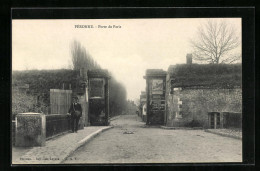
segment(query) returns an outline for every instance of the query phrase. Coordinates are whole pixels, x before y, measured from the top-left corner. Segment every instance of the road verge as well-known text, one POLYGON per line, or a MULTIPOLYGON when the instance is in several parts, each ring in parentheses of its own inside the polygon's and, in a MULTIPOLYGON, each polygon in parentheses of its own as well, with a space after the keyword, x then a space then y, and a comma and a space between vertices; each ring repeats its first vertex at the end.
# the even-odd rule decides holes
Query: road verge
POLYGON ((210 133, 222 136, 236 139, 241 140, 242 140, 242 135, 240 136, 236 135, 226 132, 221 132, 217 129, 206 129, 203 131, 210 133))
POLYGON ((72 147, 74 148, 71 148, 69 152, 66 154, 65 158, 62 159, 60 163, 63 163, 68 157, 69 156, 80 147, 85 144, 92 140, 95 137, 101 133, 109 129, 113 128, 113 126, 109 126, 104 128, 103 128, 96 131, 90 134, 83 139, 81 140, 72 147))

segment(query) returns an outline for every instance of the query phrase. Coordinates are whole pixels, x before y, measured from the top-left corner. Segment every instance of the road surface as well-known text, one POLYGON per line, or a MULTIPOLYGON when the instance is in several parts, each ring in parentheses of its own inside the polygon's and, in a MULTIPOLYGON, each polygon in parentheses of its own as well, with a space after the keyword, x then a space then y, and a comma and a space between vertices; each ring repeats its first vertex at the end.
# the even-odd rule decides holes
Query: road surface
POLYGON ((123 115, 110 123, 115 127, 99 135, 88 143, 81 147, 68 157, 65 163, 196 163, 219 162, 242 162, 242 141, 205 132, 202 130, 169 130, 156 127, 146 127, 145 125, 137 115, 123 115))

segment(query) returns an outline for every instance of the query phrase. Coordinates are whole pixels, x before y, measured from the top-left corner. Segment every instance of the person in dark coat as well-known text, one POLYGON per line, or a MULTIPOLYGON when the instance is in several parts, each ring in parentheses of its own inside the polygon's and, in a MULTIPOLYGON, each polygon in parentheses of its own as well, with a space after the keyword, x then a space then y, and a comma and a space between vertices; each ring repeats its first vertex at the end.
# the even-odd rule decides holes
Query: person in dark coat
POLYGON ((78 130, 78 126, 79 120, 82 115, 82 108, 80 103, 78 103, 78 99, 77 97, 73 97, 73 101, 69 109, 69 112, 71 116, 71 128, 73 133, 75 130, 76 134, 78 130))

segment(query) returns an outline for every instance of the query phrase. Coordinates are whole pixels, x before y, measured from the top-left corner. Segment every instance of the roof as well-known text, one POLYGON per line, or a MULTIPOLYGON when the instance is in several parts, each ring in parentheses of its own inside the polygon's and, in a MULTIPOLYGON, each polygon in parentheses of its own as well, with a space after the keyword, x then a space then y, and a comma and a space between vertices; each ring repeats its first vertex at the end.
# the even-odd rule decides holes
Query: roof
POLYGON ((105 77, 110 78, 110 76, 108 72, 108 70, 102 69, 95 69, 93 70, 89 70, 88 73, 88 77, 95 78, 104 78, 105 77))
POLYGON ((154 77, 159 76, 166 76, 167 72, 162 70, 163 69, 147 69, 146 72, 146 76, 144 77, 149 77, 153 76, 151 77, 156 76, 154 77))
POLYGON ((179 65, 173 65, 169 66, 168 71, 168 73, 171 79, 173 79, 173 87, 186 87, 199 86, 217 88, 228 88, 241 87, 242 85, 242 65, 240 64, 195 64, 189 65, 185 64, 181 64, 179 65))

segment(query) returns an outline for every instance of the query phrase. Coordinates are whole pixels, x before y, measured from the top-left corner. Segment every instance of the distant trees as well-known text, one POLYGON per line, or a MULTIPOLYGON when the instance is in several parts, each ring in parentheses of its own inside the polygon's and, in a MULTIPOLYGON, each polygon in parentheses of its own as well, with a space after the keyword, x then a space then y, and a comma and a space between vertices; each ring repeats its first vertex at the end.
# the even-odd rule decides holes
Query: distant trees
POLYGON ((137 112, 139 110, 137 105, 136 105, 134 101, 130 100, 127 100, 126 103, 126 107, 125 108, 126 114, 136 114, 136 110, 137 112))
POLYGON ((191 41, 192 46, 194 51, 193 50, 193 55, 195 60, 202 61, 215 64, 224 63, 232 63, 241 59, 241 54, 235 54, 231 53, 234 49, 238 47, 240 43, 240 40, 237 34, 235 29, 229 24, 223 21, 208 20, 204 26, 200 26, 198 29, 197 39, 191 41))
POLYGON ((126 90, 124 86, 116 81, 115 78, 112 77, 110 81, 110 88, 109 92, 110 98, 109 102, 110 108, 109 106, 110 111, 110 115, 113 116, 122 114, 125 111, 126 107, 126 90))

